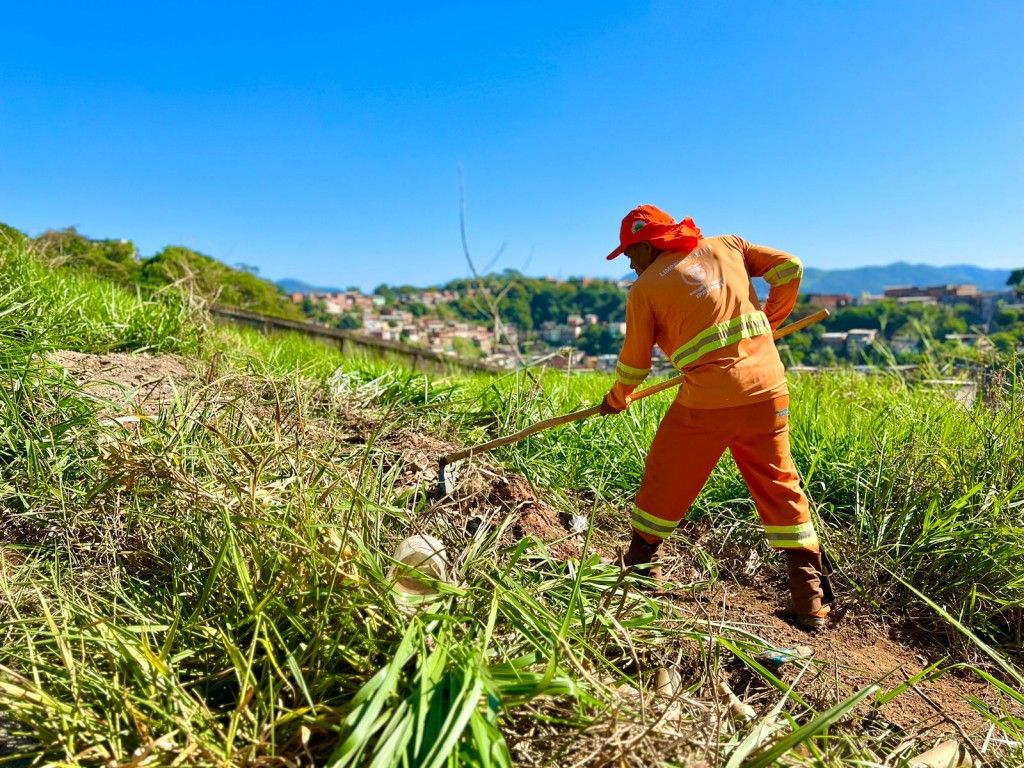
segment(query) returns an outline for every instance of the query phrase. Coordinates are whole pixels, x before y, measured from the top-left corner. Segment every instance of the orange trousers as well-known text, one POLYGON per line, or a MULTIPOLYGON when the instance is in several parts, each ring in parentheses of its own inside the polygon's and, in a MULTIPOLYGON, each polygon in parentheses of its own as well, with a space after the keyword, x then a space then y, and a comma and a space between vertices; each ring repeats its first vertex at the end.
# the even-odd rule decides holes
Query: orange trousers
POLYGON ((771 546, 777 549, 802 549, 819 552, 819 543, 809 511, 809 506, 790 452, 788 428, 789 395, 744 406, 714 409, 693 409, 674 403, 663 418, 647 457, 643 482, 636 498, 631 525, 649 542, 668 538, 691 507, 726 448, 731 452, 752 496, 771 546))

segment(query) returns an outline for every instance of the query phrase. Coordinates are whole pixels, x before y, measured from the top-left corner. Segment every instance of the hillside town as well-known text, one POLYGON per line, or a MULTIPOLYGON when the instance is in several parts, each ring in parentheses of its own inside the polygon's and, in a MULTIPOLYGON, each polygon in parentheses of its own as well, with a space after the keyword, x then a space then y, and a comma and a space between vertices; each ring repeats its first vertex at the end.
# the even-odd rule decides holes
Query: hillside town
MULTIPOLYGON (((546 321, 526 335, 513 323, 502 322, 500 326, 470 322, 439 310, 463 298, 475 298, 478 289, 470 287, 460 292, 447 289, 428 288, 404 293, 393 300, 379 294, 365 294, 356 290, 329 292, 293 292, 290 296, 292 303, 303 306, 307 314, 322 324, 351 329, 372 338, 418 346, 436 353, 476 358, 491 366, 513 368, 521 363, 524 350, 553 367, 568 367, 610 370, 615 366, 615 354, 585 355, 576 346, 588 328, 600 328, 618 340, 625 334, 625 321, 600 318, 596 313, 566 315, 563 322, 546 321)), ((621 291, 627 291, 631 281, 622 280, 614 283, 621 291)), ((565 282, 552 277, 546 281, 557 284, 565 282)))
MULTIPOLYGON (((613 370, 625 328, 623 317, 603 317, 595 313, 567 313, 558 321, 546 320, 527 331, 510 322, 496 323, 469 320, 454 309, 459 301, 476 298, 478 289, 468 285, 460 290, 445 287, 364 293, 358 290, 295 292, 289 298, 315 322, 352 331, 382 341, 404 343, 439 353, 474 358, 494 367, 511 368, 526 360, 541 361, 552 367, 580 369, 613 370), (603 339, 600 345, 582 343, 589 337, 603 339)), ((968 349, 984 350, 994 345, 987 335, 998 312, 1024 310, 1020 297, 1013 291, 983 291, 973 284, 950 284, 935 286, 903 286, 887 288, 880 294, 808 293, 800 299, 807 308, 825 308, 838 317, 848 310, 886 303, 919 315, 927 307, 945 308, 970 318, 932 340, 968 349)), ((882 341, 896 358, 906 362, 921 352, 926 340, 920 329, 886 335, 881 327, 850 327, 816 332, 811 351, 805 355, 783 345, 792 363, 827 363, 842 359, 857 362, 882 341)), ((655 369, 671 367, 662 354, 655 349, 655 369)), ((607 281, 626 294, 630 280, 607 281)), ((543 280, 555 286, 567 282, 551 276, 543 280)))
MULTIPOLYGON (((864 293, 856 297, 849 294, 808 293, 803 297, 808 305, 829 310, 834 313, 848 307, 863 307, 889 300, 901 305, 962 307, 980 320, 980 329, 987 331, 998 309, 1017 310, 1024 308, 1020 298, 1014 291, 981 291, 973 284, 946 284, 926 287, 905 286, 886 288, 881 295, 864 293)), ((880 328, 851 328, 844 331, 827 331, 821 334, 819 341, 822 347, 855 358, 880 340, 880 328)), ((986 333, 945 333, 941 340, 968 348, 986 349, 993 346, 986 333)), ((889 348, 895 355, 920 352, 922 346, 922 337, 896 333, 885 340, 889 348)))

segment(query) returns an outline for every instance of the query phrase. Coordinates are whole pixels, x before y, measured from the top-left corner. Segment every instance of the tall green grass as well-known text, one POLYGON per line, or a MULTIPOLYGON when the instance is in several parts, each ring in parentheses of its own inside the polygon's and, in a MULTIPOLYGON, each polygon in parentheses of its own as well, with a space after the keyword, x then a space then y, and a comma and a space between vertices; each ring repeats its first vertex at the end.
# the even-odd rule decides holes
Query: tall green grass
POLYGON ((85 352, 135 351, 195 353, 199 350, 204 334, 203 326, 195 322, 184 302, 176 294, 167 293, 145 300, 123 288, 93 277, 51 270, 31 256, 23 242, 8 239, 0 232, 0 343, 13 354, 38 353, 64 348, 85 352))

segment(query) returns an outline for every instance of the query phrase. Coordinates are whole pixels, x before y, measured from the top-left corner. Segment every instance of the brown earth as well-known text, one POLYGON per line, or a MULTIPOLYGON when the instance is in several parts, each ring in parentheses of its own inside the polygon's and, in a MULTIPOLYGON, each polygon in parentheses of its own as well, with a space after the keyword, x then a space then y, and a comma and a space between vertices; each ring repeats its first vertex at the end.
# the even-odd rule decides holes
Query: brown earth
POLYGON ((95 355, 69 351, 58 351, 49 358, 65 368, 71 377, 87 393, 104 400, 111 400, 120 410, 152 416, 174 401, 177 388, 194 378, 185 359, 172 355, 161 355, 110 353, 95 355))
MULTIPOLYGON (((855 614, 853 610, 837 611, 838 617, 824 633, 810 634, 794 627, 785 620, 783 591, 768 584, 746 585, 722 581, 709 590, 668 596, 683 614, 713 625, 720 622, 741 628, 779 648, 792 648, 801 645, 813 648, 813 673, 804 677, 796 687, 799 693, 828 706, 877 681, 884 689, 891 689, 916 675, 947 654, 927 637, 912 639, 909 645, 899 636, 905 634, 879 617, 855 614)), ((982 735, 988 724, 969 703, 969 698, 990 699, 988 686, 972 676, 953 672, 918 682, 907 691, 881 708, 880 713, 885 719, 905 730, 917 734, 946 733, 959 728, 974 735, 982 735)), ((743 698, 749 677, 739 668, 732 676, 734 690, 743 698)), ((780 678, 791 683, 803 665, 798 662, 789 662, 782 667, 780 678)))

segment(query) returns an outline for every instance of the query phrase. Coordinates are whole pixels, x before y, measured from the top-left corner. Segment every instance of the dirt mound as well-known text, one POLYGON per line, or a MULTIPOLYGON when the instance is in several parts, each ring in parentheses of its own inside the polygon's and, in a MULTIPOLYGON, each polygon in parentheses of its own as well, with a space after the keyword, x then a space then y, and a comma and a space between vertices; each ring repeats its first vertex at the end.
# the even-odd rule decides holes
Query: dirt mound
MULTIPOLYGON (((557 557, 579 557, 581 553, 581 538, 568 530, 566 517, 542 501, 525 477, 480 463, 476 460, 464 460, 454 466, 454 481, 447 496, 436 500, 431 506, 432 515, 445 520, 447 527, 467 532, 475 531, 485 520, 489 525, 513 518, 506 535, 509 544, 529 535, 547 543, 550 551, 557 557)), ((457 445, 425 434, 410 426, 382 436, 379 445, 400 455, 402 464, 401 484, 408 489, 418 489, 432 494, 437 488, 440 457, 460 449, 457 445)))
POLYGON ((174 401, 177 387, 191 380, 193 375, 184 359, 173 355, 161 355, 110 353, 95 355, 69 351, 59 351, 50 356, 51 360, 65 368, 76 383, 88 394, 117 403, 119 411, 138 412, 152 416, 174 401))

